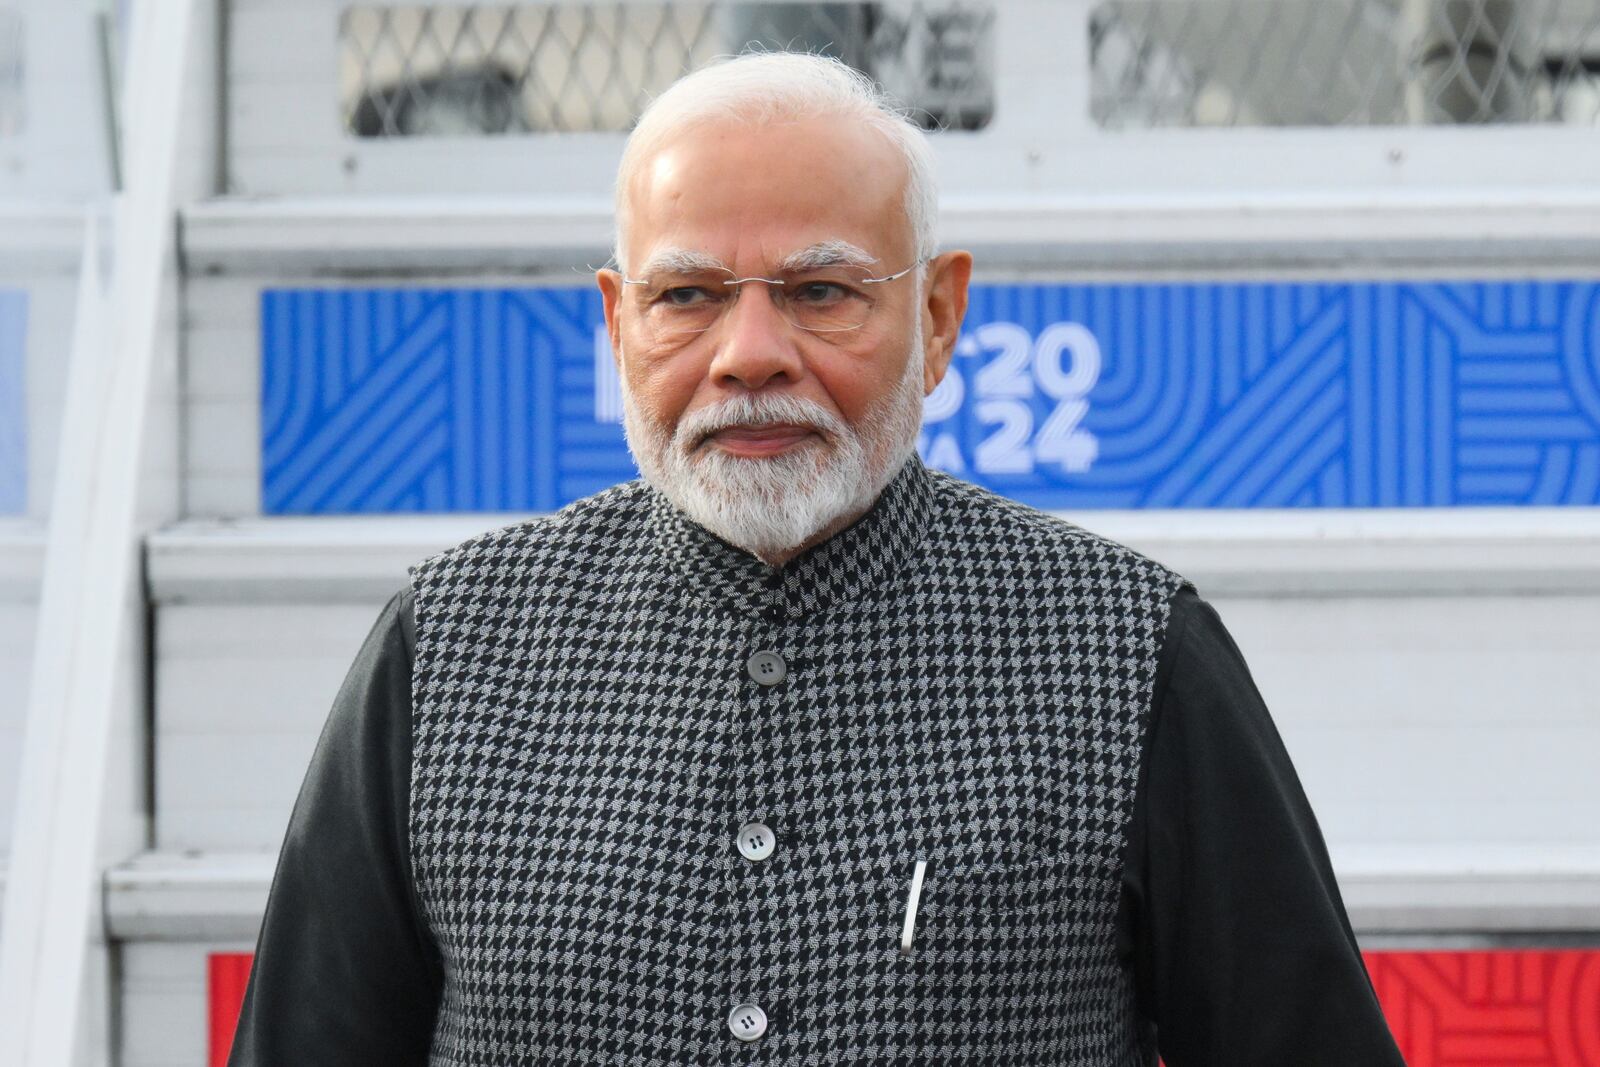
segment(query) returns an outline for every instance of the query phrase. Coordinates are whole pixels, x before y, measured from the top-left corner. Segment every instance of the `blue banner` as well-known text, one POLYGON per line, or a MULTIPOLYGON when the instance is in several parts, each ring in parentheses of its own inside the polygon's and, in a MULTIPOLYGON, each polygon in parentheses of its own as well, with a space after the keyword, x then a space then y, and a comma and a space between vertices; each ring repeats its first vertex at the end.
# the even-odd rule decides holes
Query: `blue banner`
POLYGON ((16 290, 0 290, 0 515, 20 515, 27 511, 28 473, 26 375, 27 293, 16 290))
MULTIPOLYGON (((975 285, 961 340, 945 381, 928 401, 919 451, 933 465, 1040 508, 1590 505, 1600 503, 1600 282, 1541 280, 1379 283, 1180 283, 975 285)), ((263 293, 263 510, 278 514, 476 510, 550 510, 636 474, 621 434, 620 392, 603 331, 598 293, 588 289, 295 289, 263 293)))

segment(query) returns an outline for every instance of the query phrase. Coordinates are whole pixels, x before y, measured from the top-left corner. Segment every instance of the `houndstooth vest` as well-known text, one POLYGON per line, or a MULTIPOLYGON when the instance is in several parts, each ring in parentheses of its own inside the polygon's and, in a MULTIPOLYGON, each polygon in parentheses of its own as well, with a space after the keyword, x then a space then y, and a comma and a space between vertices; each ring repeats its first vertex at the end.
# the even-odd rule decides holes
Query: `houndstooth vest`
POLYGON ((437 1065, 574 1064, 1019 1064, 1149 1066, 1156 1056, 1114 949, 1122 855, 1169 598, 1184 580, 1124 547, 926 467, 913 455, 863 520, 777 571, 708 534, 638 480, 574 503, 550 518, 490 532, 413 568, 417 629, 410 845, 419 900, 443 955, 446 977, 430 1061, 437 1065), (909 953, 901 950, 911 896, 917 898, 909 953), (914 861, 927 862, 913 895, 914 861))

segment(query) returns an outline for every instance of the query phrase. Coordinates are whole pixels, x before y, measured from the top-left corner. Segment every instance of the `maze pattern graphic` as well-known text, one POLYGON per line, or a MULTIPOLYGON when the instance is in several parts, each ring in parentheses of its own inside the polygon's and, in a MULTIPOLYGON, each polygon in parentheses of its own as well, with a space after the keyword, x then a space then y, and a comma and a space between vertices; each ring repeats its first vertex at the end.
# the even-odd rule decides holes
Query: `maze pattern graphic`
POLYGON ((594 420, 596 387, 594 330, 601 316, 599 295, 579 289, 508 289, 268 290, 262 298, 263 509, 270 513, 550 510, 636 475, 619 424, 594 420))
POLYGON ((1600 951, 1497 950, 1493 951, 1406 953, 1374 951, 1363 956, 1388 1021, 1409 1067, 1481 1067, 1510 1063, 1526 1067, 1593 1067, 1600 1062, 1600 951))
POLYGON ((0 515, 20 515, 27 511, 28 475, 28 430, 26 382, 27 293, 19 290, 0 290, 0 515))
MULTIPOLYGON (((919 450, 929 463, 1041 508, 1429 507, 1600 504, 1600 282, 1572 280, 1426 282, 1030 284, 976 286, 951 371, 928 403, 919 450)), ((635 474, 620 428, 620 393, 602 332, 599 295, 584 288, 268 290, 263 295, 263 510, 278 513, 551 509, 635 474)))

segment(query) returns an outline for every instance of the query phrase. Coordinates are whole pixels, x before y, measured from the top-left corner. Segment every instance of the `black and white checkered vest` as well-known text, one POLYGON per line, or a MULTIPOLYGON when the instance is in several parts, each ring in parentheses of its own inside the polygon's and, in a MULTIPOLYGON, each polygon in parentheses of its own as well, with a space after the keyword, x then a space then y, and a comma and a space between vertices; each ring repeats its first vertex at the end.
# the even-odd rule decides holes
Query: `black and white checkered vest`
POLYGON ((482 535, 413 569, 417 628, 410 846, 419 898, 443 956, 446 977, 432 1064, 1038 1064, 1148 1067, 1156 1058, 1114 946, 1122 855, 1169 598, 1184 580, 1123 546, 925 467, 914 455, 863 520, 777 571, 715 538, 638 480, 578 501, 551 517, 482 535), (751 821, 769 829, 771 855, 747 859, 736 840, 751 821), (926 860, 907 953, 901 950, 916 859, 926 860), (755 1014, 740 1005, 762 1009, 765 1031, 747 1040, 755 1014))

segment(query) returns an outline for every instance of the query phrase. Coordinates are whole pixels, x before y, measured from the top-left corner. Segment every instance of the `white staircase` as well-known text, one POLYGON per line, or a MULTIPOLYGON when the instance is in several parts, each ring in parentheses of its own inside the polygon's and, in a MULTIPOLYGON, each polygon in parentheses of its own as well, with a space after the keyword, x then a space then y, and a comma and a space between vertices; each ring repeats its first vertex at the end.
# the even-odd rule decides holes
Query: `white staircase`
MULTIPOLYGON (((206 956, 252 949, 286 820, 329 706, 359 644, 412 562, 518 514, 295 518, 261 514, 261 292, 280 287, 572 285, 609 254, 609 182, 622 141, 615 132, 504 139, 354 140, 337 127, 338 13, 334 0, 219 0, 198 4, 199 46, 221 73, 193 85, 228 102, 201 147, 224 177, 182 185, 171 274, 176 396, 164 411, 175 445, 175 508, 141 533, 150 676, 146 747, 148 839, 105 867, 102 916, 115 959, 123 1067, 199 1067, 207 1058, 206 956)), ((1600 508, 1455 510, 1091 512, 1067 516, 1183 571, 1219 609, 1250 664, 1317 812, 1358 934, 1367 945, 1558 944, 1600 932, 1600 713, 1591 676, 1600 634, 1600 508)), ((947 243, 976 250, 980 280, 1500 277, 1590 269, 1600 246, 1600 195, 1547 174, 1551 157, 1600 176, 1592 130, 1508 133, 1518 150, 1485 156, 1479 181, 1456 172, 1464 130, 1248 131, 1227 143, 1202 135, 1112 137, 1061 116, 1086 112, 1087 87, 1071 76, 1089 0, 1018 0, 996 24, 995 120, 984 131, 941 138, 947 243)), ((0 522, 0 787, 16 778, 38 582, 49 531, 43 514, 0 522)), ((35 409, 43 426, 64 387, 44 369, 35 409)), ((14 809, 0 788, 0 887, 14 809)), ((59 294, 36 305, 58 319, 72 302, 59 294)))

